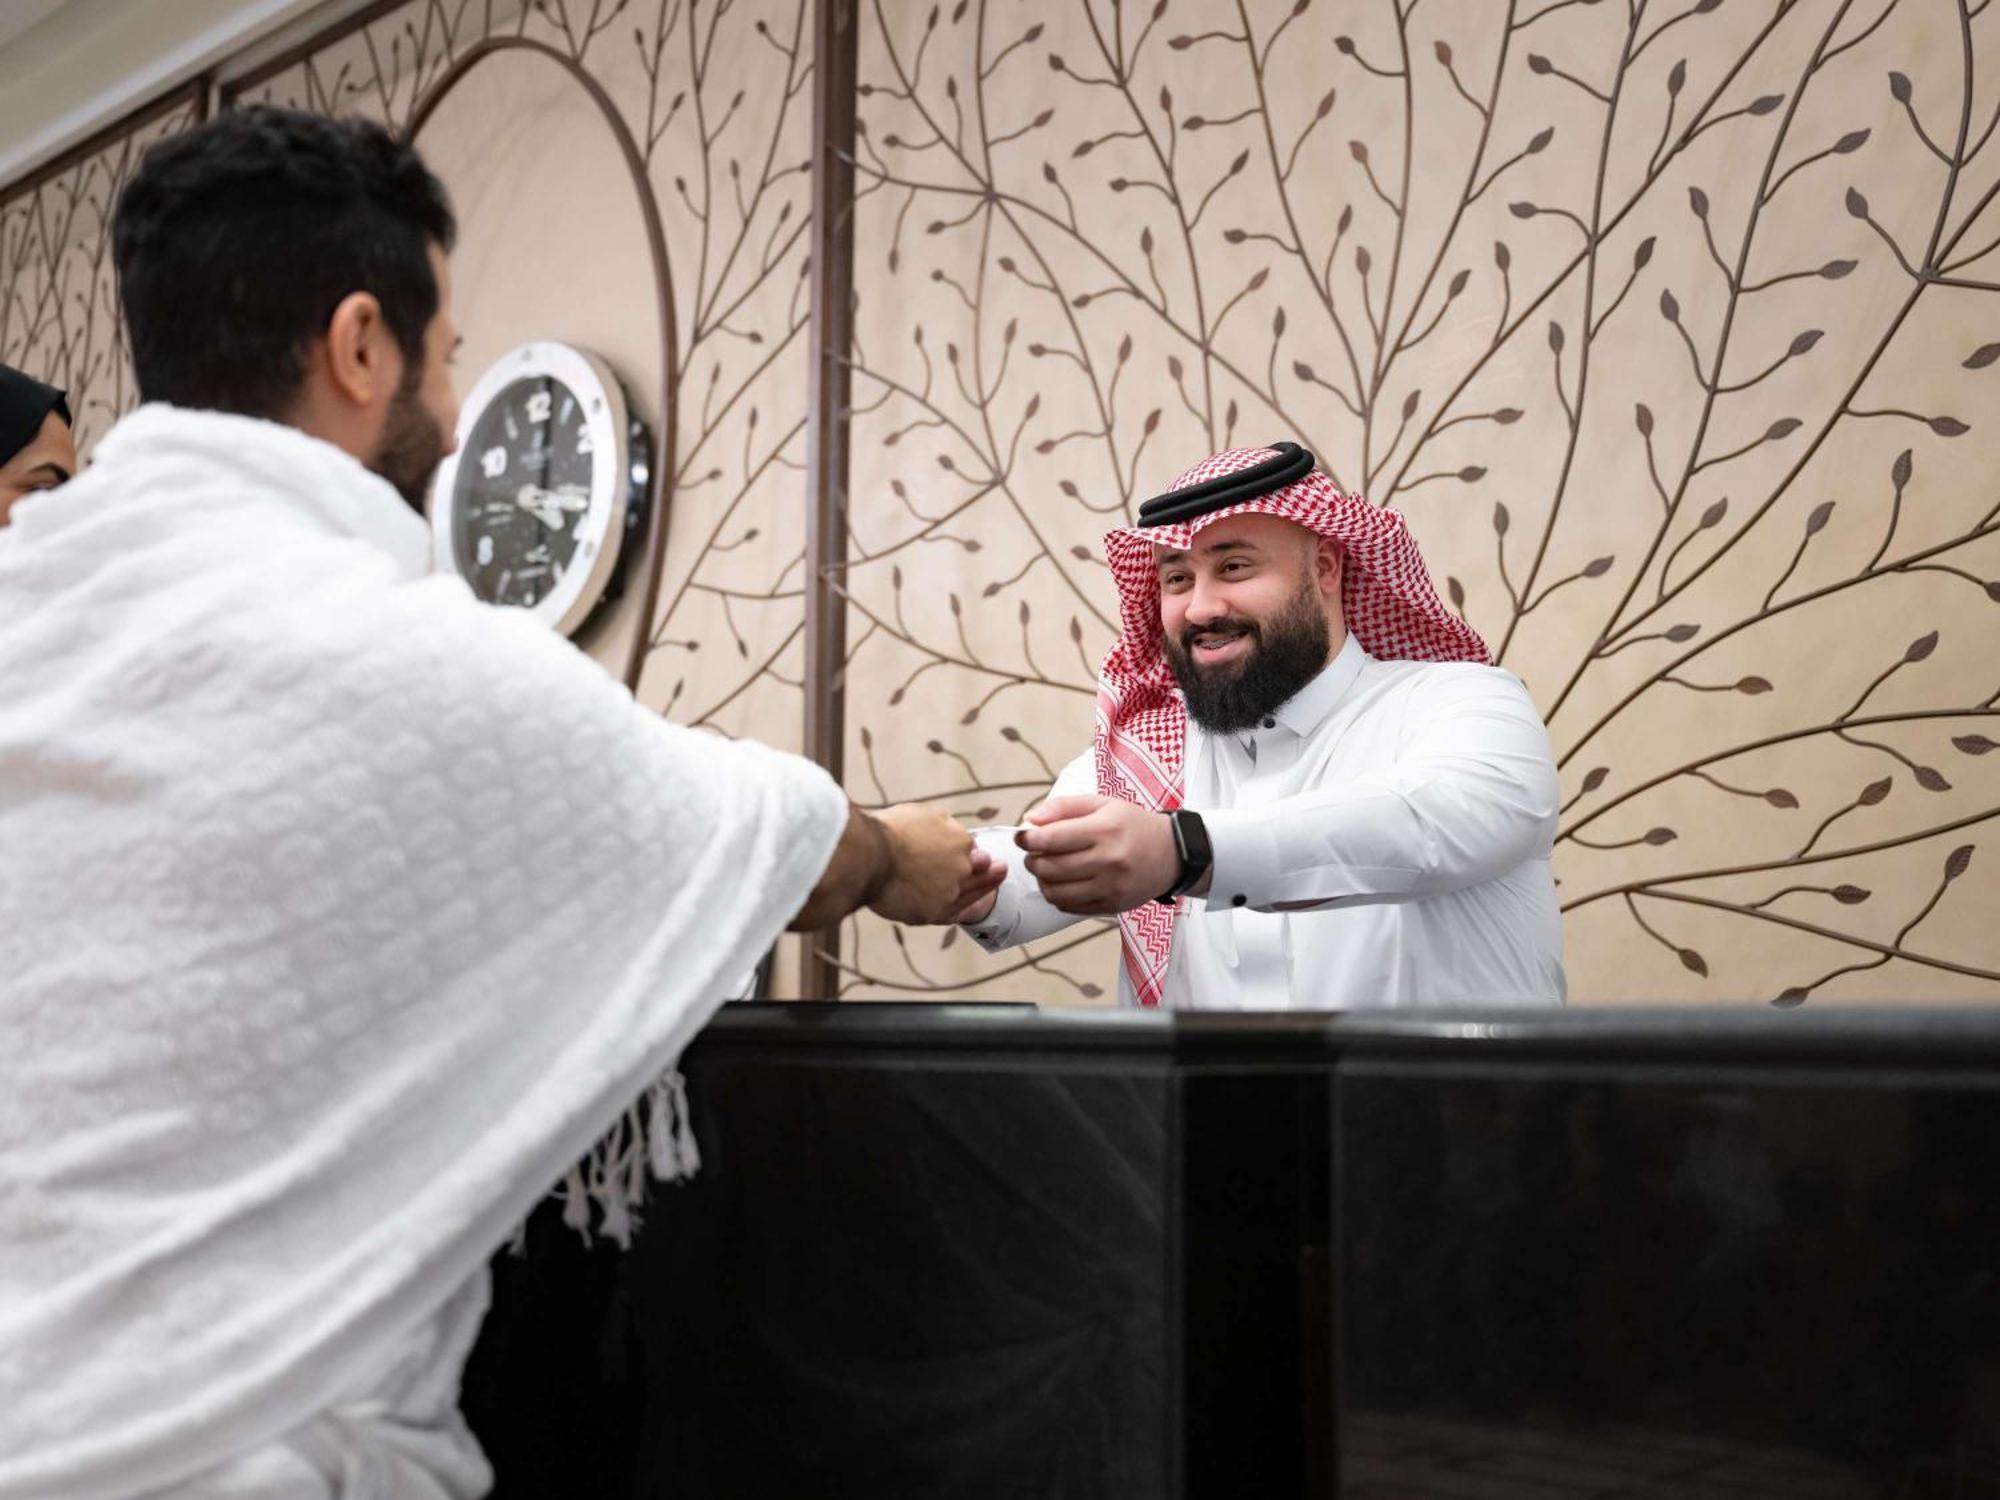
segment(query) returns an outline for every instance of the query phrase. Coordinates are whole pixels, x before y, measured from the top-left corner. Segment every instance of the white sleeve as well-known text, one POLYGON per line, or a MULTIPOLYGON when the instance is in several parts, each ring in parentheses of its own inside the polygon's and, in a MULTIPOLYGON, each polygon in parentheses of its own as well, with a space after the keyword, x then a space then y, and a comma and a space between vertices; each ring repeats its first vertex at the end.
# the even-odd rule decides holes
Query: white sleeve
POLYGON ((1399 758, 1392 767, 1253 808, 1202 813, 1213 851, 1210 907, 1268 910, 1419 899, 1494 879, 1525 860, 1548 855, 1557 825, 1559 796, 1555 764, 1545 728, 1524 686, 1509 672, 1479 669, 1440 675, 1413 694, 1399 758))
MULTIPOLYGON (((966 925, 967 934, 987 952, 997 952, 1053 934, 1082 919, 1078 916, 1058 910, 1043 897, 1038 882, 1024 867, 1025 853, 1013 842, 1017 827, 992 827, 974 831, 977 844, 996 860, 1007 865, 1007 879, 997 891, 994 906, 983 921, 966 925)), ((1094 752, 1088 750, 1064 767, 1050 790, 1050 797, 1088 795, 1096 793, 1094 752)))

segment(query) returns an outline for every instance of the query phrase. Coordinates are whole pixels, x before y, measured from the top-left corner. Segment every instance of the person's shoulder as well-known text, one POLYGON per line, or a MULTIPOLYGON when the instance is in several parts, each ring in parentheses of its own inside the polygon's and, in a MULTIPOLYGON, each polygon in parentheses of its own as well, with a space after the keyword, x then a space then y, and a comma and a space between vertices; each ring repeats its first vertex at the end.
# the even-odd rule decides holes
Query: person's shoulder
POLYGON ((490 605, 476 598, 463 581, 448 574, 390 580, 367 590, 373 618, 356 630, 354 645, 364 654, 385 654, 427 671, 458 689, 500 702, 513 702, 525 695, 554 695, 572 703, 577 697, 630 698, 620 683, 567 638, 523 609, 490 605))
POLYGON ((1459 702, 1514 702, 1534 711, 1532 697, 1522 680, 1504 667, 1474 662, 1435 662, 1371 659, 1370 666, 1382 684, 1393 688, 1411 702, 1444 705, 1459 702))
POLYGON ((476 599, 462 580, 442 574, 407 576, 385 553, 346 539, 296 550, 280 577, 263 578, 243 591, 238 608, 222 631, 230 659, 251 676, 310 696, 329 722, 367 724, 385 730, 420 726, 430 734, 474 742, 523 725, 555 727, 587 718, 617 724, 629 708, 630 692, 569 641, 522 610, 493 607, 476 599))
POLYGON ((1397 682, 1412 688, 1438 688, 1462 685, 1491 686, 1506 684, 1521 686, 1520 679, 1506 668, 1479 662, 1461 661, 1440 662, 1370 657, 1364 669, 1376 675, 1379 680, 1397 682))

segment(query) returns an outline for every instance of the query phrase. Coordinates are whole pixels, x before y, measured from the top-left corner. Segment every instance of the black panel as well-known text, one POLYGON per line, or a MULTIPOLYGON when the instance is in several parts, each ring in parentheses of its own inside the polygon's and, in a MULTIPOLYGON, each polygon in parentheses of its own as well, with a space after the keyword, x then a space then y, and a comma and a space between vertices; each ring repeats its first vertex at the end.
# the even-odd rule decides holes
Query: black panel
POLYGON ((1181 1083, 1184 1253, 1183 1423, 1187 1495, 1331 1496, 1335 1406, 1332 1389, 1330 1069, 1313 1071, 1189 1070, 1181 1083))
POLYGON ((1168 1496, 1179 1453, 1168 1424, 1167 1070, 1157 1062, 1107 1069, 990 1059, 970 1068, 929 1057, 796 1060, 724 1052, 691 1060, 687 1071, 705 1167, 694 1184, 663 1190, 633 1251, 607 1265, 566 1246, 510 1269, 467 1383, 467 1410, 501 1473, 501 1496, 573 1495, 653 1497, 1168 1496), (523 1369, 517 1357, 539 1347, 544 1365, 523 1369), (570 1488, 543 1488, 569 1462, 570 1488), (604 1442, 607 1413, 627 1427, 604 1442))
POLYGON ((1324 1016, 1041 1015, 1023 1007, 732 1007, 690 1052, 687 1069, 706 1168, 693 1186, 662 1190, 634 1251, 584 1250, 547 1209, 531 1228, 529 1257, 498 1263, 495 1308, 467 1375, 465 1406, 501 1474, 501 1500, 937 1496, 1208 1500, 1341 1494, 1372 1499, 1580 1500, 1584 1497, 2000 1497, 2000 1012, 1707 1012, 1324 1016))
POLYGON ((1629 1066, 1398 1063, 1386 1059, 1343 1067, 1339 1103, 1344 1264, 1343 1493, 1575 1497, 1579 1495, 2000 1495, 2000 1095, 1989 1082, 1961 1078, 1718 1067, 1698 1072, 1629 1066))
POLYGON ((565 1497, 617 1500, 667 1492, 646 1481, 641 1446, 647 1426, 647 1348, 630 1310, 634 1260, 604 1242, 589 1248, 561 1223, 559 1207, 551 1201, 534 1213, 519 1254, 506 1250, 493 1261, 494 1303, 466 1369, 461 1405, 497 1472, 492 1500, 561 1500, 565 1497))
POLYGON ((655 1431, 659 1464, 680 1496, 1163 1495, 1165 1322, 1162 1316, 1164 1081, 1082 1073, 1047 1076, 893 1067, 808 1069, 729 1060, 700 1069, 692 1080, 708 1165, 644 1248, 650 1274, 636 1309, 663 1361, 655 1431))

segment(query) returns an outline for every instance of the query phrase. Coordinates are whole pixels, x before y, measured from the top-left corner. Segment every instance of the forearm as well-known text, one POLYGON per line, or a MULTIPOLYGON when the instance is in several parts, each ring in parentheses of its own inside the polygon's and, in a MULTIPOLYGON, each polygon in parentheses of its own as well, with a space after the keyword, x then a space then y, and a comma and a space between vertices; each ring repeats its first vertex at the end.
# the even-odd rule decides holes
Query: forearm
POLYGON ((888 832, 878 820, 850 802, 848 820, 833 855, 810 897, 787 926, 792 931, 815 931, 831 927, 852 912, 875 899, 889 879, 893 868, 893 849, 888 832))
POLYGON ((1338 794, 1290 798, 1261 808, 1206 814, 1205 820, 1215 853, 1208 900, 1263 909, 1295 905, 1420 899, 1487 880, 1547 850, 1553 822, 1528 800, 1495 788, 1483 796, 1463 783, 1413 785, 1386 778, 1351 785, 1338 794))
POLYGON ((1420 899, 1491 880, 1527 860, 1547 856, 1557 824, 1559 792, 1548 736, 1515 680, 1495 674, 1443 685, 1453 694, 1432 719, 1414 725, 1397 763, 1261 806, 1204 814, 1214 856, 1210 902, 1259 909, 1420 899))

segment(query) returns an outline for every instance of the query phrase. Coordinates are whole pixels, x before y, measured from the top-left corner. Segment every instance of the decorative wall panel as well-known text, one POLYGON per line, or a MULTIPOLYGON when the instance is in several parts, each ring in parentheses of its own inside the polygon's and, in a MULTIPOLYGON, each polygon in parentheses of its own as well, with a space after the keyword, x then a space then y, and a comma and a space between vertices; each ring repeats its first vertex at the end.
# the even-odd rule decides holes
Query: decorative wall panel
POLYGON ((117 195, 145 149, 155 141, 186 128, 198 117, 197 95, 189 89, 110 132, 13 189, 0 189, 0 361, 68 390, 79 450, 86 456, 93 441, 134 401, 129 355, 119 314, 110 240, 111 212, 117 195))
MULTIPOLYGON (((1097 538, 1197 457, 1228 444, 1300 436, 1343 485, 1407 513, 1442 588, 1542 704, 1564 767, 1565 808, 1557 858, 1575 1000, 1991 998, 2000 973, 1991 824, 2000 811, 1999 419, 2000 291, 2000 11, 1983 0, 1426 0, 867 4, 862 5, 848 777, 859 799, 933 798, 978 820, 1014 820, 1088 738, 1095 665, 1110 642, 1113 601, 1097 538)), ((1115 945, 1089 926, 996 961, 951 938, 856 923, 847 951, 853 993, 1098 998, 1112 985, 1115 945)))

